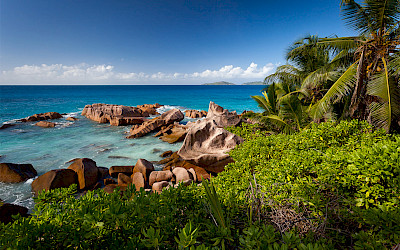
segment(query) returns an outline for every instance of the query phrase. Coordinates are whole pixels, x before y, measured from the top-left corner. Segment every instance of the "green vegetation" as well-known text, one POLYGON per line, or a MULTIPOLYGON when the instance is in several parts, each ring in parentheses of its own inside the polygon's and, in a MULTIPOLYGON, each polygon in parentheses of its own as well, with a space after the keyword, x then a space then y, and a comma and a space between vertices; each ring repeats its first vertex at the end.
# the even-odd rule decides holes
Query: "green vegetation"
POLYGON ((355 121, 347 122, 343 121, 337 125, 329 122, 311 126, 301 132, 289 135, 281 134, 268 136, 256 125, 247 125, 229 129, 247 139, 229 154, 236 160, 209 183, 198 186, 171 188, 159 194, 150 194, 130 188, 122 196, 117 190, 112 194, 106 194, 102 190, 90 191, 77 199, 74 194, 76 187, 41 193, 36 200, 35 210, 31 217, 19 219, 13 223, 0 225, 0 245, 13 249, 38 248, 95 248, 206 249, 231 249, 237 247, 245 249, 321 249, 344 248, 367 249, 390 249, 400 242, 400 136, 386 134, 384 130, 374 130, 367 123, 355 121))
POLYGON ((210 83, 201 84, 204 85, 236 85, 236 84, 228 82, 222 81, 218 82, 210 83))

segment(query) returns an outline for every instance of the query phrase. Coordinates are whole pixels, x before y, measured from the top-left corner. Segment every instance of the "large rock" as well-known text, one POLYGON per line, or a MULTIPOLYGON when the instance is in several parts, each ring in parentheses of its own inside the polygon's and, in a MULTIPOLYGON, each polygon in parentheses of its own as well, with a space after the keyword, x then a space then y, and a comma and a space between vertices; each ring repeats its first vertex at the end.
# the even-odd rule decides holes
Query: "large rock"
POLYGON ((132 184, 132 180, 131 177, 128 176, 122 173, 119 173, 118 176, 118 185, 121 186, 127 186, 131 184, 132 184))
POLYGON ((26 181, 26 180, 34 177, 37 176, 37 172, 33 167, 31 164, 21 164, 5 163, 1 163, 0 166, 0 182, 11 183, 17 183, 26 181))
POLYGON ((158 104, 158 103, 154 104, 150 104, 138 105, 137 107, 142 110, 142 113, 150 115, 158 115, 159 113, 157 112, 157 108, 159 108, 163 106, 163 105, 158 104))
POLYGON ((84 190, 82 189, 86 189, 90 188, 95 185, 98 179, 99 173, 99 171, 96 165, 96 162, 88 158, 80 158, 82 159, 77 159, 67 168, 76 172, 78 177, 78 184, 79 182, 78 188, 84 190))
POLYGON ((237 145, 243 142, 243 139, 236 135, 220 127, 216 123, 214 119, 206 119, 195 124, 190 128, 181 148, 179 149, 178 154, 182 159, 190 162, 198 166, 202 167, 208 171, 216 173, 223 171, 225 165, 233 161, 231 157, 227 153, 237 145))
POLYGON ((172 109, 164 113, 160 116, 144 122, 143 124, 139 125, 133 126, 130 131, 130 135, 126 137, 129 138, 136 138, 144 136, 151 132, 158 131, 162 126, 166 126, 175 123, 173 122, 178 122, 184 119, 184 115, 183 114, 180 110, 176 109, 172 109))
POLYGON ((141 188, 145 188, 143 189, 147 188, 146 182, 142 173, 138 172, 137 172, 131 176, 132 180, 132 182, 135 186, 137 191, 141 190, 139 189, 141 188))
POLYGON ((165 181, 160 181, 162 182, 157 182, 152 185, 152 188, 153 192, 161 193, 163 189, 169 186, 170 185, 169 182, 165 181))
POLYGON ((207 116, 207 112, 202 110, 203 111, 195 110, 186 110, 185 112, 185 116, 191 118, 200 118, 205 117, 207 116))
POLYGON ((239 116, 237 115, 235 111, 231 112, 214 103, 215 102, 210 102, 209 107, 209 109, 206 118, 214 120, 216 125, 221 128, 223 128, 229 126, 235 126, 239 124, 241 120, 239 116))
POLYGON ((167 171, 155 171, 151 172, 149 179, 149 185, 151 186, 156 182, 167 181, 171 181, 173 178, 173 173, 169 170, 165 170, 167 171))
POLYGON ((120 105, 103 104, 97 103, 98 104, 86 105, 81 114, 94 121, 101 123, 106 123, 110 122, 111 125, 127 125, 140 124, 144 119, 133 119, 140 117, 148 116, 148 113, 144 114, 140 108, 120 105))
POLYGON ((136 164, 133 170, 133 173, 137 173, 138 172, 143 174, 145 181, 148 181, 151 172, 154 171, 154 167, 152 163, 144 159, 139 159, 136 164))
POLYGON ((183 141, 187 133, 187 129, 185 127, 181 126, 175 126, 170 129, 170 130, 165 132, 161 137, 160 135, 160 139, 171 144, 183 141))
POLYGON ((111 177, 117 178, 117 177, 119 173, 123 173, 129 176, 132 175, 134 167, 135 166, 113 166, 109 169, 109 173, 111 177))
POLYGON ((184 168, 180 167, 177 167, 172 170, 172 171, 175 176, 175 179, 176 183, 183 182, 188 180, 191 179, 188 171, 184 168))
POLYGON ((56 124, 52 122, 44 121, 40 121, 36 123, 35 126, 37 126, 45 128, 51 128, 55 127, 56 124))
POLYGON ((21 119, 22 122, 43 121, 41 120, 57 119, 62 118, 62 115, 56 112, 49 112, 45 113, 35 114, 25 119, 21 119))
POLYGON ((75 171, 74 171, 70 169, 59 169, 55 170, 52 170, 40 176, 32 182, 31 187, 32 187, 32 191, 37 195, 39 191, 45 190, 49 190, 53 189, 58 188, 68 187, 73 184, 78 184, 78 177, 75 171))
POLYGON ((18 205, 7 203, 3 203, 1 200, 0 203, 0 222, 6 224, 13 221, 12 215, 20 214, 21 216, 26 217, 28 212, 28 209, 24 207, 18 205))
POLYGON ((169 157, 162 160, 158 162, 158 164, 162 164, 165 166, 162 170, 170 170, 174 167, 182 167, 188 170, 190 169, 194 169, 197 179, 197 181, 201 181, 204 179, 208 179, 210 178, 210 174, 203 168, 195 165, 189 162, 184 160, 175 152, 176 153, 172 153, 169 157))

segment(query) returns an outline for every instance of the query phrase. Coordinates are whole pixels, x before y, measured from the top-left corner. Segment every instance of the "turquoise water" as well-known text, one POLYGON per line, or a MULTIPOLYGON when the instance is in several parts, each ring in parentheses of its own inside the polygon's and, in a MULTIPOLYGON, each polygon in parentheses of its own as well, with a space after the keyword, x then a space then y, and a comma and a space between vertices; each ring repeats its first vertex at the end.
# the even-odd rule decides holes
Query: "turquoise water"
MULTIPOLYGON (((29 116, 38 113, 53 111, 66 114, 63 118, 56 120, 56 127, 47 129, 33 126, 34 123, 25 123, 0 131, 0 162, 23 163, 31 163, 40 175, 52 169, 66 168, 70 165, 65 163, 71 159, 85 157, 93 159, 98 166, 109 167, 116 165, 134 165, 139 158, 144 158, 150 161, 156 161, 160 160, 159 154, 167 150, 178 150, 182 143, 170 144, 162 141, 150 135, 135 139, 125 139, 126 134, 131 126, 119 127, 96 123, 79 115, 86 104, 99 103, 104 103, 134 106, 142 104, 151 104, 157 102, 166 106, 160 109, 160 113, 172 108, 207 110, 210 100, 230 110, 236 110, 239 114, 244 110, 259 110, 256 104, 249 95, 258 95, 263 86, 150 86, 0 86, 0 124, 29 116), (80 119, 73 122, 64 120, 69 116, 74 116, 80 119)), ((0 183, 0 199, 9 202, 33 208, 33 201, 30 189, 30 184, 34 179, 30 179, 24 183, 16 184, 10 184, 0 183)), ((182 122, 190 121, 186 119, 182 122)))

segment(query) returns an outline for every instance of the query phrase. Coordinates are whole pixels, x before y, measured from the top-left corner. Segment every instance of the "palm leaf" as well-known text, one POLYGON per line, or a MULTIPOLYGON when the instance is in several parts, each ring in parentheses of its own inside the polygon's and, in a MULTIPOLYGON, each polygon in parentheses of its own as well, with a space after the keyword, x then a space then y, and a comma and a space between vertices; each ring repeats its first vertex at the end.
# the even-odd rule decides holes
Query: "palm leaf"
POLYGON ((276 115, 269 115, 265 117, 272 123, 279 127, 284 133, 289 134, 294 133, 295 131, 291 126, 280 117, 276 115))
POLYGON ((341 98, 350 93, 355 84, 356 80, 355 76, 357 72, 357 62, 351 65, 343 74, 332 86, 324 96, 321 100, 318 101, 315 105, 310 108, 310 114, 312 114, 313 119, 317 119, 322 117, 324 113, 326 113, 330 108, 334 99, 338 102, 341 98))
POLYGON ((390 130, 392 121, 399 117, 400 117, 400 91, 394 78, 390 76, 390 73, 387 66, 386 60, 383 57, 382 60, 384 66, 384 70, 376 75, 368 85, 367 88, 367 94, 379 97, 380 101, 371 103, 370 107, 371 113, 371 120, 376 127, 384 128, 388 133, 390 130))
POLYGON ((342 14, 343 18, 349 26, 353 28, 362 32, 363 33, 371 29, 370 17, 369 17, 367 12, 364 6, 359 5, 355 0, 342 0, 341 3, 342 14))
POLYGON ((268 100, 268 98, 266 98, 266 92, 263 92, 263 95, 265 96, 251 96, 252 100, 253 99, 257 102, 259 107, 265 111, 269 113, 273 113, 272 107, 271 106, 268 100))

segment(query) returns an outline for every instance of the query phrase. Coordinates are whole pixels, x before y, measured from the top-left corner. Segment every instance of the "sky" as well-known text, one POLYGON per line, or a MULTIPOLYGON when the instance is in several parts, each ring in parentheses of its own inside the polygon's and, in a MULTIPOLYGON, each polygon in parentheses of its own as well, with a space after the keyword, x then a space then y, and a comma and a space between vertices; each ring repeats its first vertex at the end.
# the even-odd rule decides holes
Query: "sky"
POLYGON ((0 85, 25 84, 199 84, 218 81, 227 81, 239 84, 251 81, 261 81, 278 66, 286 63, 285 53, 290 45, 296 40, 307 35, 317 35, 321 37, 354 35, 353 31, 345 26, 340 14, 340 0, 311 0, 307 1, 289 0, 285 1, 267 0, 260 1, 241 0, 97 0, 0 0, 0 85))

